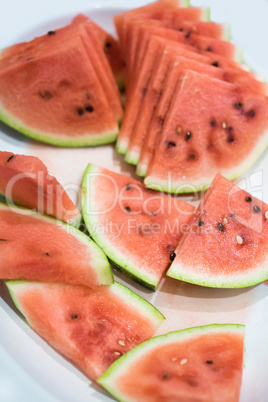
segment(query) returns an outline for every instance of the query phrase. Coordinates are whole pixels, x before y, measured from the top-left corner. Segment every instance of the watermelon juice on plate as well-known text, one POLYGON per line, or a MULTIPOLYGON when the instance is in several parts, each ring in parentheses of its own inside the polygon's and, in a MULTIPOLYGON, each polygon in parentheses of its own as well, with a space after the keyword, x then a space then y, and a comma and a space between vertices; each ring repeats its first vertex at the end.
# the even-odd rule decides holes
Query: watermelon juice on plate
MULTIPOLYGON (((117 272, 116 279, 125 284, 157 307, 166 316, 166 320, 159 330, 160 334, 191 327, 215 323, 229 323, 246 324, 245 352, 245 365, 241 393, 241 402, 265 402, 267 394, 268 350, 267 343, 268 323, 266 317, 268 306, 268 287, 261 285, 246 289, 228 290, 203 288, 166 278, 161 283, 157 292, 153 293, 129 280, 117 272)), ((108 395, 95 386, 79 371, 51 348, 25 324, 13 309, 11 301, 4 286, 1 281, 0 292, 0 318, 1 322, 0 343, 0 384, 1 394, 5 402, 14 402, 26 400, 30 402, 41 401, 106 401, 111 400, 108 395)), ((133 1, 126 5, 122 0, 108 1, 94 1, 89 4, 87 0, 67 1, 60 0, 57 5, 51 0, 37 3, 31 0, 20 2, 15 0, 6 4, 0 16, 0 48, 31 38, 69 23, 74 16, 82 12, 113 33, 112 16, 122 11, 126 7, 133 8, 146 3, 143 1, 133 1)), ((130 175, 135 178, 134 169, 125 163, 111 145, 96 148, 68 149, 51 147, 31 140, 0 124, 0 150, 39 157, 67 191, 71 198, 75 200, 75 194, 79 194, 82 175, 89 162, 117 172, 130 175)), ((211 6, 213 21, 232 24, 234 41, 245 48, 246 58, 262 76, 268 66, 259 38, 265 36, 267 12, 267 2, 260 0, 254 4, 254 15, 259 17, 252 21, 252 6, 243 2, 222 1, 218 2, 193 0, 193 6, 211 6), (252 29, 248 30, 249 22, 252 29)), ((268 161, 267 153, 248 171, 238 184, 257 197, 268 203, 268 189, 267 185, 268 161)), ((195 197, 188 197, 187 201, 196 201, 195 197)))

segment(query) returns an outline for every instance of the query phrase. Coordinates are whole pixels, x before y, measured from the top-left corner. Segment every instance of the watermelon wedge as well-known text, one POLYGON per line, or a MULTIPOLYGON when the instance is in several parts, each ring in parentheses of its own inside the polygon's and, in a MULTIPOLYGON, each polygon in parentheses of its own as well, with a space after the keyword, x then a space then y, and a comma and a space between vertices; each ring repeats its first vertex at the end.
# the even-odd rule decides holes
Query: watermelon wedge
POLYGON ((155 289, 166 270, 173 252, 183 232, 187 230, 189 219, 194 210, 193 206, 168 195, 154 192, 146 189, 143 184, 126 176, 120 175, 100 167, 90 164, 84 173, 82 185, 82 211, 85 223, 90 234, 96 242, 104 251, 109 258, 135 279, 149 287, 155 289))
POLYGON ((113 283, 113 276, 110 265, 101 249, 83 233, 71 226, 65 223, 50 217, 45 216, 26 209, 0 204, 0 242, 1 254, 0 279, 22 279, 43 281, 50 282, 65 282, 77 284, 83 284, 90 287, 102 285, 108 285, 113 283))
POLYGON ((64 41, 54 48, 47 47, 45 52, 40 48, 33 56, 26 59, 23 58, 8 66, 1 64, 0 71, 0 120, 32 138, 58 146, 75 147, 75 146, 98 145, 114 141, 117 137, 118 129, 117 121, 107 100, 105 92, 98 79, 93 65, 90 61, 84 45, 80 37, 75 36, 64 41))
POLYGON ((78 24, 90 21, 91 25, 91 30, 98 39, 107 58, 112 70, 119 88, 123 88, 125 85, 125 63, 122 57, 121 51, 118 40, 117 41, 114 37, 92 21, 86 16, 83 14, 78 14, 73 20, 73 24, 78 24))
POLYGON ((163 315, 149 303, 124 286, 116 283, 110 286, 104 286, 91 290, 84 286, 62 284, 20 281, 8 281, 7 285, 16 306, 24 316, 33 330, 46 340, 50 345, 75 363, 81 368, 90 379, 94 381, 120 356, 142 342, 153 336, 156 330, 164 320, 163 315))
POLYGON ((244 326, 236 324, 214 324, 169 333, 152 339, 136 347, 131 351, 116 361, 98 381, 107 390, 118 400, 123 402, 174 401, 190 401, 199 402, 203 401, 218 402, 238 402, 242 378, 244 343, 244 326))
POLYGON ((248 90, 192 71, 187 71, 181 81, 180 90, 176 91, 162 130, 158 148, 156 149, 144 183, 150 188, 155 188, 170 192, 189 192, 202 190, 208 187, 216 173, 220 172, 226 177, 232 180, 239 176, 250 167, 266 148, 268 143, 268 101, 266 96, 248 90))
POLYGON ((10 204, 11 200, 17 204, 47 215, 53 216, 75 226, 79 226, 81 222, 81 214, 69 197, 56 178, 49 174, 47 167, 43 164, 39 158, 31 156, 21 155, 0 151, 0 193, 10 204))
POLYGON ((268 279, 268 205, 260 201, 218 174, 213 181, 191 222, 188 235, 182 237, 176 251, 176 257, 167 274, 170 277, 204 286, 224 288, 240 288, 254 285, 268 279))

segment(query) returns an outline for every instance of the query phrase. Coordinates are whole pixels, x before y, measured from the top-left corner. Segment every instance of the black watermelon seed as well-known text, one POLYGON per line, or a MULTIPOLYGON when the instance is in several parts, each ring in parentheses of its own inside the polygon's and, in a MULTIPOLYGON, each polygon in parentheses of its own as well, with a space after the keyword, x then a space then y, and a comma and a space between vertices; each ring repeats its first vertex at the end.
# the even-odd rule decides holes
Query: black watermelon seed
POLYGON ((225 228, 223 224, 221 223, 220 222, 217 226, 218 229, 222 232, 226 231, 225 230, 225 228))
POLYGON ((194 154, 189 154, 188 158, 192 160, 195 160, 196 159, 196 155, 194 154))
POLYGON ((243 106, 244 105, 240 102, 236 102, 234 105, 235 108, 237 109, 241 109, 243 106))
POLYGON ((204 225, 204 221, 200 220, 198 222, 198 226, 200 227, 204 225))
POLYGON ((125 209, 129 214, 131 212, 131 208, 128 206, 126 206, 125 209))
POLYGON ((39 94, 43 99, 47 99, 47 100, 52 98, 52 95, 50 91, 46 90, 42 91, 40 91, 39 94))
POLYGON ((131 185, 129 184, 126 185, 126 190, 129 191, 131 190, 131 185))
POLYGON ((86 111, 90 113, 94 111, 94 109, 92 105, 87 105, 85 108, 86 111))
POLYGON ((183 32, 185 30, 183 28, 179 28, 178 31, 183 32))
POLYGON ((32 56, 31 58, 27 58, 26 61, 28 61, 33 60, 32 56))
POLYGON ((8 240, 4 239, 0 239, 0 241, 3 241, 4 242, 8 240))
POLYGON ((47 252, 44 254, 47 256, 49 256, 49 253, 47 252))
POLYGON ((230 216, 231 218, 235 218, 235 214, 233 213, 231 213, 230 216))
POLYGON ((185 35, 185 39, 186 39, 190 38, 191 34, 191 32, 189 32, 185 35))
POLYGON ((253 208, 254 212, 258 213, 262 211, 261 210, 259 206, 255 205, 253 208))
POLYGON ((14 155, 11 155, 7 160, 7 162, 10 162, 14 157, 14 155))
POLYGON ((211 128, 212 127, 216 127, 216 121, 215 120, 211 120, 210 123, 211 128))
POLYGON ((233 131, 233 127, 232 126, 228 126, 227 128, 226 126, 226 131, 230 133, 233 131))
POLYGON ((154 212, 151 213, 153 214, 151 215, 156 216, 156 213, 154 212))
POLYGON ((252 198, 249 196, 248 196, 245 198, 246 202, 252 202, 252 198))
POLYGON ((78 319, 79 317, 80 316, 76 314, 72 314, 71 317, 72 320, 78 319))
POLYGON ((219 67, 219 62, 218 61, 214 61, 212 64, 212 66, 219 67))
POLYGON ((163 127, 164 123, 164 119, 160 117, 159 117, 157 121, 158 125, 160 128, 163 127))
POLYGON ((212 48, 210 46, 206 48, 206 51, 211 52, 212 52, 212 48))
POLYGON ((167 146, 168 148, 175 147, 176 147, 176 143, 173 141, 166 141, 167 146))
POLYGON ((206 363, 210 365, 214 363, 213 362, 212 360, 207 360, 206 363))
POLYGON ((82 116, 84 113, 84 109, 82 108, 77 108, 77 111, 78 115, 82 116))
POLYGON ((255 116, 255 111, 252 109, 250 110, 246 113, 246 116, 250 118, 254 118, 255 116))
POLYGON ((56 31, 50 30, 52 31, 48 31, 48 35, 55 35, 56 33, 56 31))
POLYGON ((191 140, 190 139, 192 136, 191 132, 187 132, 185 136, 185 141, 191 140))
POLYGON ((111 48, 112 44, 110 42, 106 42, 105 45, 106 48, 111 48))
POLYGON ((174 261, 174 260, 176 256, 176 252, 175 254, 174 252, 170 254, 170 261, 174 261))
POLYGON ((145 88, 142 88, 142 94, 144 97, 147 91, 147 87, 143 87, 145 88))
POLYGON ((227 142, 229 143, 233 143, 235 140, 234 136, 230 136, 230 134, 227 138, 227 142))
POLYGON ((171 376, 167 373, 165 373, 162 375, 162 379, 165 380, 170 379, 171 376))

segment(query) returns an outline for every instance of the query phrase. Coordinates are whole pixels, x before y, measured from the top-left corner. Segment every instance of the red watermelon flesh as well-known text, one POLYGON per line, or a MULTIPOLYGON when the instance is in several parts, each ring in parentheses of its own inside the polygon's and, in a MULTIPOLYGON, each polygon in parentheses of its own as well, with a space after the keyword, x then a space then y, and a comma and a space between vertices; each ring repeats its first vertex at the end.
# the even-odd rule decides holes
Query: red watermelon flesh
POLYGON ((23 59, 13 67, 0 69, 0 101, 1 105, 0 114, 1 120, 27 135, 36 139, 56 145, 67 146, 74 146, 95 145, 114 141, 117 135, 118 127, 117 122, 114 117, 104 91, 96 75, 95 70, 88 57, 84 46, 80 38, 76 36, 67 40, 42 54, 42 48, 35 56, 25 60, 23 59))
POLYGON ((80 231, 58 220, 33 212, 33 211, 4 204, 0 204, 0 239, 1 254, 0 279, 22 279, 43 281, 50 282, 65 282, 77 284, 83 284, 90 287, 113 283, 113 278, 110 266, 103 252, 96 244, 80 231))
POLYGON ((55 177, 49 174, 47 167, 43 164, 39 158, 31 156, 18 155, 8 152, 0 152, 0 193, 4 195, 9 200, 13 200, 15 203, 42 213, 53 216, 76 226, 81 222, 81 215, 76 207, 55 177))
POLYGON ((92 21, 86 16, 82 14, 78 14, 73 20, 73 24, 78 24, 90 21, 91 26, 91 30, 98 39, 100 43, 112 70, 119 88, 124 87, 125 79, 125 63, 122 57, 121 50, 119 43, 114 37, 92 21))
MULTIPOLYGON (((157 89, 154 88, 154 83, 152 83, 152 89, 148 86, 145 96, 139 110, 138 116, 131 132, 130 133, 127 153, 125 159, 129 163, 137 164, 139 160, 139 156, 145 139, 147 135, 149 126, 156 107, 159 100, 159 95, 162 90, 163 86, 167 86, 164 80, 166 76, 166 71, 162 72, 157 64, 157 70, 160 75, 160 85, 156 81, 157 89)), ((215 69, 213 66, 205 65, 192 59, 189 59, 178 56, 174 53, 166 53, 167 58, 171 61, 171 64, 175 64, 178 71, 178 77, 186 70, 191 70, 220 79, 222 75, 220 69, 215 69)), ((152 82, 153 76, 151 80, 152 82)))
POLYGON ((147 190, 143 184, 129 177, 115 173, 94 165, 89 165, 84 174, 82 185, 82 205, 83 215, 88 231, 97 243, 109 257, 113 261, 129 274, 149 287, 156 288, 169 263, 170 256, 177 244, 182 232, 187 230, 187 223, 194 209, 193 206, 163 193, 147 190))
POLYGON ((191 228, 188 235, 182 238, 176 251, 176 257, 168 272, 168 276, 189 282, 205 286, 239 288, 254 285, 268 279, 268 221, 267 217, 268 205, 255 198, 226 179, 218 174, 213 181, 191 222, 191 228))
POLYGON ((25 44, 18 44, 16 52, 9 51, 9 48, 3 50, 2 54, 1 63, 3 65, 7 64, 13 67, 15 62, 20 63, 39 54, 45 54, 46 50, 50 52, 52 48, 61 47, 63 41, 67 41, 76 36, 80 37, 84 45, 89 58, 90 62, 95 70, 96 75, 102 87, 116 119, 121 120, 122 116, 122 109, 118 89, 112 72, 98 39, 94 34, 94 27, 90 20, 88 20, 83 23, 69 25, 55 31, 51 31, 47 34, 37 38, 25 44))
POLYGON ((84 286, 79 286, 63 284, 17 281, 8 281, 7 286, 16 305, 25 317, 31 327, 53 347, 76 364, 91 380, 95 381, 119 357, 140 343, 151 338, 164 319, 160 312, 139 296, 124 286, 116 283, 110 286, 102 286, 94 289, 90 289, 84 286))
POLYGON ((158 147, 155 152, 149 168, 145 183, 150 188, 160 188, 165 191, 177 192, 186 191, 197 191, 208 187, 216 173, 220 172, 230 179, 234 179, 247 169, 266 148, 268 140, 267 136, 268 120, 268 101, 266 97, 242 88, 238 88, 231 84, 191 71, 186 71, 179 91, 175 93, 172 104, 165 121, 158 147))
POLYGON ((169 333, 152 339, 140 345, 114 363, 98 381, 107 390, 118 400, 132 402, 159 402, 164 401, 175 402, 238 402, 242 379, 244 344, 244 326, 235 324, 214 324, 169 333))

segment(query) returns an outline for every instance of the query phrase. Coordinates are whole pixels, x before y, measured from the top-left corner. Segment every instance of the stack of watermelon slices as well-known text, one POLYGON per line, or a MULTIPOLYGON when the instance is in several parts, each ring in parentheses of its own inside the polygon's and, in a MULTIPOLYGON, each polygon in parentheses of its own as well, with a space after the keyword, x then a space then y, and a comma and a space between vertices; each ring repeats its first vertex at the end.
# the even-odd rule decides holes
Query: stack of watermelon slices
POLYGON ((241 51, 232 44, 226 41, 230 36, 228 27, 208 21, 208 9, 192 7, 181 8, 184 4, 178 1, 167 1, 163 0, 138 9, 126 12, 116 17, 115 22, 127 68, 127 99, 126 108, 117 144, 118 152, 126 154, 125 161, 137 165, 137 175, 146 176, 145 183, 150 188, 176 193, 190 192, 207 188, 218 171, 231 180, 242 174, 257 158, 265 149, 268 143, 268 113, 267 86, 256 79, 255 75, 237 62, 241 60, 241 51))
POLYGON ((121 60, 116 41, 85 16, 80 16, 71 24, 63 28, 48 33, 29 42, 17 44, 1 51, 0 64, 0 119, 7 124, 31 137, 54 145, 71 147, 102 144, 115 141, 118 134, 118 125, 122 118, 122 110, 118 88, 110 64, 103 49, 112 49, 110 60, 121 60))

